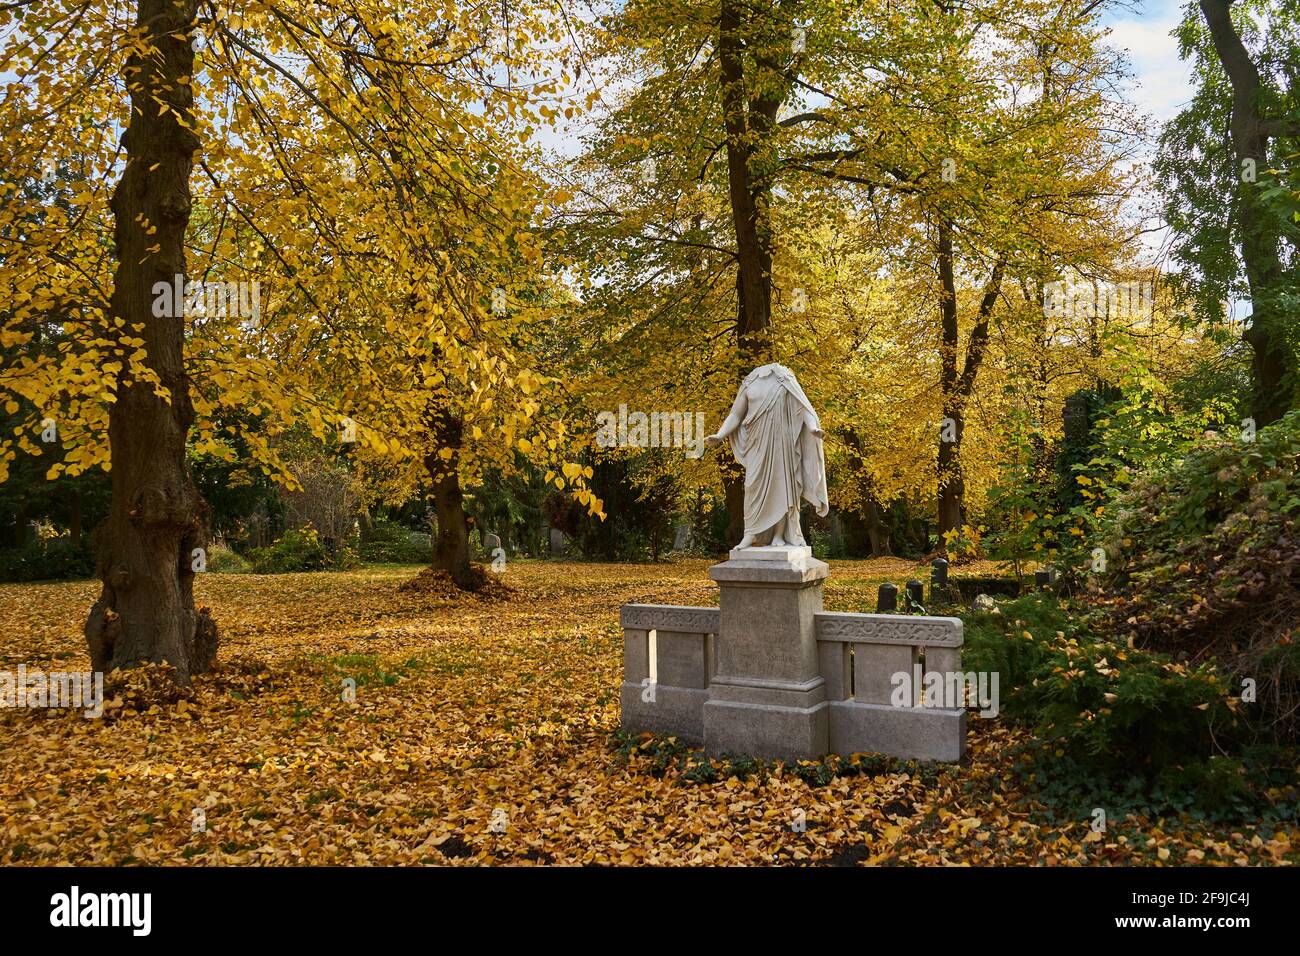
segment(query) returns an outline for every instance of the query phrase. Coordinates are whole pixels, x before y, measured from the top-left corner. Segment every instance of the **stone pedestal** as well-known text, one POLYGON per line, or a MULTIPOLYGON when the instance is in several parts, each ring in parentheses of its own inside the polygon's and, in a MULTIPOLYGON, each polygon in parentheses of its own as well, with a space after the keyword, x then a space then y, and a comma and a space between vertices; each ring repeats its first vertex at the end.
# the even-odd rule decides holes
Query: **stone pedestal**
POLYGON ((827 564, 812 557, 811 548, 783 546, 734 549, 729 560, 710 567, 710 577, 720 585, 721 621, 716 639, 716 669, 709 684, 709 695, 704 707, 704 744, 710 754, 729 752, 789 760, 818 758, 827 752, 829 715, 824 679, 820 672, 814 615, 823 609, 822 583, 829 573, 827 564))

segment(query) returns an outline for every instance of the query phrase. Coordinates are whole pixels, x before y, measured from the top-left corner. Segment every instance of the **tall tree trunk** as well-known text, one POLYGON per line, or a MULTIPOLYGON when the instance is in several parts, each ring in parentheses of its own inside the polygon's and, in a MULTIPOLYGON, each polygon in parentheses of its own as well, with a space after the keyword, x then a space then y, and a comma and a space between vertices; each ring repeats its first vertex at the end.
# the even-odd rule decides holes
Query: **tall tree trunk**
POLYGON ((892 538, 888 520, 887 510, 883 508, 873 493, 868 492, 866 498, 866 522, 872 558, 892 556, 892 538))
POLYGON ((961 396, 958 391, 958 356, 959 336, 952 231, 948 223, 941 223, 938 232, 938 269, 940 281, 941 359, 941 388, 943 420, 940 424, 937 466, 938 530, 940 536, 949 531, 960 530, 964 522, 964 480, 960 460, 960 447, 964 422, 961 396))
POLYGON ((744 533, 744 482, 743 471, 728 457, 728 462, 723 473, 723 481, 725 501, 728 512, 727 538, 726 545, 729 549, 739 543, 744 533))
POLYGON ((165 661, 173 664, 181 683, 209 669, 216 657, 219 633, 206 608, 194 608, 192 550, 205 546, 206 506, 192 482, 185 460, 185 440, 193 415, 183 355, 184 315, 154 316, 154 283, 172 284, 186 272, 183 243, 191 208, 189 180, 198 140, 193 131, 191 85, 178 81, 193 74, 193 53, 189 38, 194 26, 196 0, 139 0, 137 23, 155 51, 150 55, 132 54, 124 71, 132 106, 129 124, 122 138, 128 164, 112 198, 117 265, 111 312, 129 328, 140 328, 149 364, 167 395, 159 395, 154 384, 134 382, 121 386, 108 416, 112 471, 110 512, 98 537, 97 572, 104 585, 84 628, 94 670, 165 661))
POLYGON ((14 532, 15 546, 21 549, 28 544, 30 533, 30 521, 29 514, 30 506, 27 501, 23 501, 20 505, 15 521, 14 532))
MULTIPOLYGON (((1295 360, 1281 325, 1287 318, 1270 299, 1283 275, 1278 229, 1263 206, 1261 190, 1252 182, 1244 182, 1241 173, 1243 162, 1249 159, 1261 174, 1267 167, 1270 138, 1288 126, 1266 118, 1261 111, 1262 82, 1257 68, 1241 40, 1229 14, 1232 0, 1200 0, 1200 6, 1220 61, 1231 83, 1233 95, 1230 129, 1238 176, 1236 208, 1241 238, 1241 252, 1251 294, 1252 306, 1251 326, 1242 336, 1252 349, 1253 415, 1258 428, 1278 420, 1291 406, 1295 387, 1295 360)), ((1296 135, 1296 129, 1286 128, 1289 135, 1296 135)))
POLYGON ((1053 333, 1046 310, 1042 307, 1044 293, 1041 279, 1034 279, 1031 284, 1035 294, 1026 297, 1025 305, 1035 317, 1035 345, 1038 360, 1033 364, 1033 430, 1030 436, 1030 443, 1033 449, 1036 468, 1051 467, 1047 439, 1047 422, 1051 381, 1051 371, 1048 360, 1053 333))
POLYGON ((952 225, 942 221, 938 228, 938 269, 940 281, 941 353, 941 390, 944 421, 941 422, 937 457, 938 531, 940 538, 948 531, 960 530, 966 522, 964 474, 961 459, 965 422, 964 413, 987 349, 992 312, 1000 293, 1005 264, 1001 258, 995 263, 983 293, 966 347, 964 364, 959 369, 958 358, 959 336, 952 225))
MULTIPOLYGON (((871 558, 892 556, 892 543, 887 511, 879 501, 874 483, 870 476, 864 472, 861 481, 861 493, 863 502, 862 517, 868 536, 871 558)), ((866 456, 863 450, 863 441, 859 432, 852 428, 843 428, 840 434, 845 445, 859 462, 861 467, 865 467, 866 456)))
MULTIPOLYGON (((751 366, 759 365, 765 348, 759 335, 771 323, 771 237, 769 216, 770 180, 762 169, 755 169, 761 148, 774 129, 776 117, 788 91, 784 86, 750 96, 746 83, 743 44, 741 40, 743 4, 738 0, 721 0, 718 45, 730 204, 737 251, 737 308, 735 328, 739 350, 751 366)), ((722 475, 728 514, 728 547, 737 544, 744 534, 744 475, 738 467, 725 467, 722 475)))
POLYGON ((719 27, 719 48, 730 204, 737 249, 737 333, 743 347, 751 347, 751 335, 769 327, 771 310, 771 262, 767 180, 754 169, 756 145, 771 128, 780 101, 755 100, 752 104, 747 94, 741 36, 743 5, 737 0, 722 0, 719 27))
POLYGON ((965 487, 964 474, 960 458, 960 446, 964 425, 960 410, 947 407, 945 415, 953 424, 951 433, 957 437, 951 441, 946 441, 941 438, 938 449, 938 532, 940 536, 950 531, 959 531, 965 524, 965 487))
POLYGON ((429 416, 436 449, 448 448, 454 451, 450 459, 443 459, 435 451, 425 457, 425 466, 432 483, 437 523, 432 568, 447 572, 461 590, 477 590, 483 583, 480 575, 476 574, 470 560, 469 527, 457 465, 463 441, 463 424, 460 418, 449 410, 440 410, 429 416))

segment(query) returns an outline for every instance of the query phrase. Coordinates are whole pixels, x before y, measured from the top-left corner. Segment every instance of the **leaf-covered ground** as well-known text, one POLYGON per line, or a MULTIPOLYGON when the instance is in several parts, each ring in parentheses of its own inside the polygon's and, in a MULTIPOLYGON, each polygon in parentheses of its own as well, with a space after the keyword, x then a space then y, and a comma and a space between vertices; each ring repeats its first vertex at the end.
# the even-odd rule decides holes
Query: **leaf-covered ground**
MULTIPOLYGON (((813 787, 786 769, 702 783, 657 769, 653 755, 622 758, 610 739, 617 728, 621 654, 618 607, 625 602, 716 604, 703 559, 651 566, 516 562, 502 576, 513 592, 505 601, 405 588, 416 569, 383 566, 354 572, 267 576, 207 574, 199 578, 199 599, 212 607, 224 639, 219 672, 199 680, 189 701, 136 709, 129 694, 100 721, 75 712, 0 710, 0 862, 103 864, 447 864, 1032 863, 1278 864, 1300 860, 1300 834, 1128 818, 1095 835, 1086 820, 1057 825, 1012 785, 1006 756, 1018 733, 1000 720, 971 720, 969 759, 962 765, 858 774, 813 787), (355 706, 340 699, 344 679, 357 683, 355 706), (207 829, 195 832, 196 810, 202 809, 207 829), (801 810, 807 829, 792 827, 801 810)), ((0 586, 0 669, 84 670, 88 663, 79 630, 96 587, 90 582, 0 586)), ((825 599, 829 609, 872 610, 876 584, 915 576, 902 561, 834 562, 825 599)))

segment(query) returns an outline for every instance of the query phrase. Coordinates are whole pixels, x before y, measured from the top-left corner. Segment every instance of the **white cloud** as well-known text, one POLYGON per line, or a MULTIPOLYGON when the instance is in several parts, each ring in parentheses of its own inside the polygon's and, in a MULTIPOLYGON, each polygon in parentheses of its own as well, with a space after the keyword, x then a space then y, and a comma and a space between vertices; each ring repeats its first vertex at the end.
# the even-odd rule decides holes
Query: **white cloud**
POLYGON ((1127 91, 1133 103, 1160 123, 1170 120, 1190 99, 1193 91, 1190 64, 1179 59, 1176 39, 1171 34, 1182 18, 1181 4, 1175 0, 1149 0, 1139 6, 1135 14, 1107 21, 1113 31, 1107 41, 1112 47, 1126 51, 1135 75, 1127 91))

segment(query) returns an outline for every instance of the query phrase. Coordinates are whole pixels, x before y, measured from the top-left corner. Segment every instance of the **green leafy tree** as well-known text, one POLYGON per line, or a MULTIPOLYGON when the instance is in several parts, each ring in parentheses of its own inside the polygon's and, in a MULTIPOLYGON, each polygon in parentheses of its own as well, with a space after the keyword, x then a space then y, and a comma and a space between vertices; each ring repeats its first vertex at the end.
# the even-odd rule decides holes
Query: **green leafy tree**
POLYGON ((1297 238, 1270 206, 1270 193, 1259 185, 1266 177, 1295 185, 1297 170, 1294 146, 1300 130, 1295 118, 1300 100, 1300 4, 1290 0, 1201 0, 1198 6, 1189 5, 1177 33, 1182 57, 1191 61, 1197 86, 1191 101, 1163 130, 1155 172, 1163 191, 1164 215, 1174 233, 1173 255, 1180 268, 1184 292, 1207 322, 1225 323, 1231 302, 1248 302, 1252 313, 1241 334, 1252 354, 1253 415, 1259 428, 1276 420, 1295 403, 1298 335, 1294 310, 1286 307, 1284 290, 1295 287, 1297 238))

